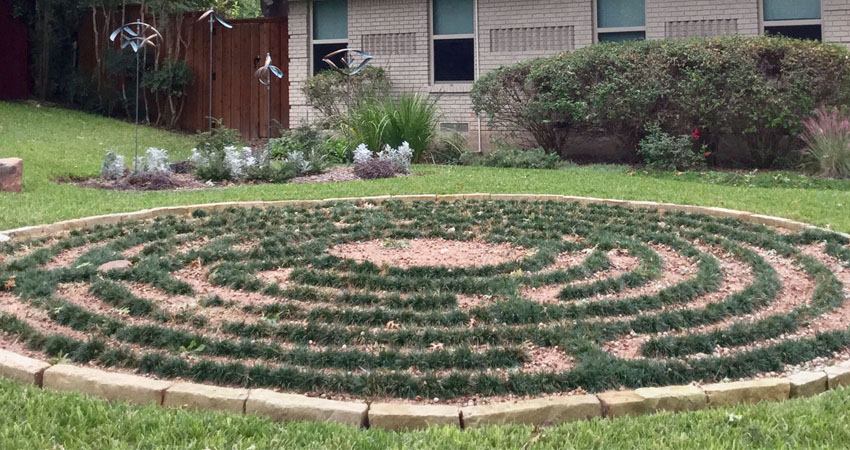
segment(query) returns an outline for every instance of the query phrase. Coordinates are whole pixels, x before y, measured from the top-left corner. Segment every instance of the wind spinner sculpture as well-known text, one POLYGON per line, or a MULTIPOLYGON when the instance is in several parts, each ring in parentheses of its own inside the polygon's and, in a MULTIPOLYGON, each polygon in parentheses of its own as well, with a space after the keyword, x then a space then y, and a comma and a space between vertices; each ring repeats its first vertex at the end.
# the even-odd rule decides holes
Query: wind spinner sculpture
POLYGON ((122 41, 121 50, 129 47, 136 53, 136 80, 135 121, 135 143, 134 172, 138 172, 139 144, 139 103, 140 81, 140 51, 146 48, 148 45, 155 46, 154 39, 158 38, 162 40, 162 36, 156 28, 142 21, 126 23, 114 31, 110 36, 110 41, 115 42, 120 35, 122 41))
POLYGON ((326 55, 323 59, 324 62, 330 66, 330 68, 344 75, 351 76, 355 75, 364 69, 373 58, 374 57, 370 54, 360 50, 346 48, 344 49, 337 50, 326 55), (334 56, 340 55, 344 55, 340 60, 342 67, 337 66, 333 60, 334 56), (357 57, 358 56, 362 57, 362 61, 354 67, 357 57))
POLYGON ((216 13, 214 9, 210 9, 200 16, 196 23, 202 21, 207 18, 209 19, 209 44, 210 42, 209 52, 209 126, 211 130, 214 126, 215 120, 213 116, 213 103, 214 59, 214 44, 213 39, 215 30, 214 29, 215 23, 217 22, 227 29, 231 29, 234 27, 225 21, 216 13))
POLYGON ((269 52, 267 55, 265 64, 255 72, 256 76, 261 84, 267 87, 267 115, 268 119, 267 130, 267 136, 271 139, 271 87, 272 75, 276 76, 278 79, 282 79, 284 75, 280 69, 272 64, 272 58, 269 52))

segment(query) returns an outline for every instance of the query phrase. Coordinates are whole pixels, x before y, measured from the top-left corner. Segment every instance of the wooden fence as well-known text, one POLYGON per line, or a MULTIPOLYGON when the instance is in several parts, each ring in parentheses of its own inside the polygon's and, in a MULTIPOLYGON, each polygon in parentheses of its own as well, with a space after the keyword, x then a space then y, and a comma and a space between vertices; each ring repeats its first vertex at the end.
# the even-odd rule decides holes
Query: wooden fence
MULTIPOLYGON (((240 131, 245 139, 253 140, 268 138, 267 127, 269 115, 267 111, 267 92, 255 76, 255 71, 264 64, 267 53, 271 54, 274 62, 285 74, 284 80, 273 78, 271 102, 272 137, 279 135, 278 128, 289 129, 288 31, 287 18, 273 18, 228 20, 234 29, 227 29, 216 23, 213 39, 214 50, 213 67, 213 117, 222 120, 223 125, 240 131)), ((188 45, 184 59, 193 70, 194 75, 178 125, 181 129, 189 132, 204 131, 209 128, 209 25, 207 21, 197 22, 198 13, 183 18, 181 34, 188 45)), ((84 18, 78 37, 80 49, 80 67, 92 71, 96 64, 93 57, 95 42, 91 18, 84 18)))

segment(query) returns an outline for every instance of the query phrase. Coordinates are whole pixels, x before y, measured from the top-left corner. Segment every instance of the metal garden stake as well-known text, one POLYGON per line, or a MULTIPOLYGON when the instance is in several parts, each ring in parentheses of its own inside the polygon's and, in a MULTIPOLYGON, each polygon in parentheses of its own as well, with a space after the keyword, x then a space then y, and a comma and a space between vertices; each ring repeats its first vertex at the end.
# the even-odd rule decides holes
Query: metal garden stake
POLYGON ((351 76, 355 75, 364 69, 373 58, 372 55, 361 50, 344 48, 327 54, 323 59, 324 62, 330 66, 330 68, 344 75, 351 76), (341 67, 338 67, 333 61, 333 57, 340 54, 345 54, 341 59, 341 67), (360 55, 363 59, 357 66, 352 69, 355 59, 355 55, 360 55))
POLYGON ((273 75, 280 79, 282 79, 284 75, 280 69, 272 64, 272 59, 270 53, 267 53, 265 64, 256 71, 256 75, 260 83, 267 87, 267 115, 268 119, 267 130, 267 136, 271 139, 271 106, 270 108, 271 100, 271 76, 273 75))
POLYGON ((152 41, 156 38, 162 39, 162 35, 152 26, 144 22, 138 21, 125 24, 114 31, 110 36, 110 41, 115 42, 119 35, 122 39, 121 50, 129 47, 136 53, 136 83, 135 128, 135 142, 134 173, 138 171, 139 139, 139 103, 140 81, 140 51, 149 45, 153 46, 157 45, 152 41))
POLYGON ((209 18, 209 43, 210 41, 209 55, 209 125, 211 130, 213 128, 215 120, 213 116, 213 100, 214 64, 214 45, 213 41, 214 35, 214 26, 216 21, 224 27, 231 30, 233 26, 226 22, 216 13, 214 9, 210 9, 200 16, 197 22, 202 22, 205 18, 209 18))

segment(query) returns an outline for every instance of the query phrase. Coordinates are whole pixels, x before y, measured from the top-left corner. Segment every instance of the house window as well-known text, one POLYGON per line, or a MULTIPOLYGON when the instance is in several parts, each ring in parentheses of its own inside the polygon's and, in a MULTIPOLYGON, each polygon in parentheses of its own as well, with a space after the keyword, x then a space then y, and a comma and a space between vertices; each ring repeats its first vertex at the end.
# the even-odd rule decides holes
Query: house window
POLYGON ((820 0, 764 0, 763 5, 764 27, 764 35, 781 35, 794 38, 817 40, 822 40, 822 27, 821 4, 820 0))
POLYGON ((641 40, 646 39, 645 14, 645 0, 596 0, 597 38, 598 42, 619 42, 641 40))
MULTIPOLYGON (((337 50, 348 48, 348 9, 347 0, 314 0, 312 11, 312 69, 315 74, 330 67, 323 60, 326 55, 337 50)), ((334 62, 339 67, 344 56, 340 54, 334 62)))
POLYGON ((433 0, 433 67, 434 83, 474 81, 475 67, 474 0, 433 0))

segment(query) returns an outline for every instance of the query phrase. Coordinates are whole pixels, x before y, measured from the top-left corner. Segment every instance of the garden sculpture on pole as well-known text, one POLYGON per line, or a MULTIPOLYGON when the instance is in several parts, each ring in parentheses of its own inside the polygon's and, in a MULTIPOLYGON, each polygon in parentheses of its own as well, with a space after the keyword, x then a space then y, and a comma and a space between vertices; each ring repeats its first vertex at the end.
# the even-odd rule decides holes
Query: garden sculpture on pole
POLYGON ((135 140, 134 173, 138 171, 139 147, 139 102, 140 80, 140 51, 149 46, 157 46, 153 41, 158 38, 161 40, 162 36, 156 28, 142 21, 126 23, 114 31, 110 36, 110 41, 115 42, 120 35, 122 41, 121 50, 129 47, 136 53, 136 79, 135 120, 135 140))
POLYGON ((373 58, 372 55, 361 50, 344 48, 330 53, 323 58, 323 62, 329 65, 331 69, 348 76, 352 76, 357 74, 364 69, 373 58), (340 60, 341 67, 337 66, 332 59, 338 55, 343 55, 340 60), (355 65, 358 56, 362 58, 359 64, 355 65))
POLYGON ((213 40, 215 31, 214 28, 216 22, 220 23, 224 28, 231 29, 234 27, 225 21, 216 13, 214 9, 210 9, 201 15, 197 22, 200 22, 207 18, 209 19, 209 41, 210 45, 209 50, 209 112, 208 116, 210 130, 214 127, 215 121, 213 114, 213 104, 214 60, 214 44, 213 40))
POLYGON ((267 87, 267 114, 268 120, 267 129, 268 137, 271 138, 271 120, 272 122, 271 113, 271 87, 272 75, 276 76, 278 79, 282 79, 284 75, 280 69, 272 64, 272 58, 269 52, 267 54, 265 64, 255 72, 256 76, 261 84, 267 87))

